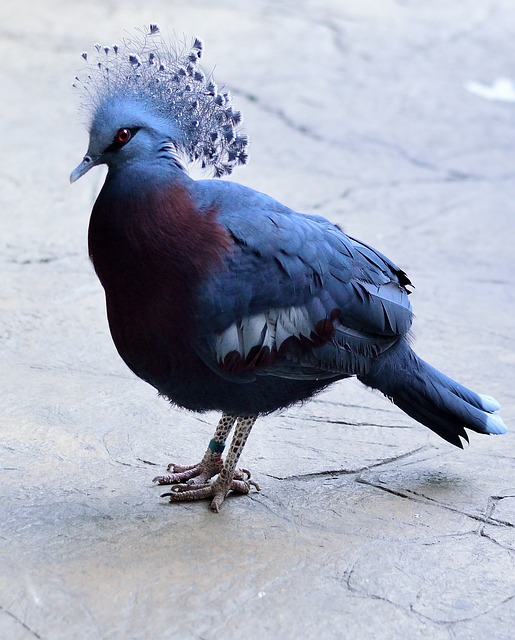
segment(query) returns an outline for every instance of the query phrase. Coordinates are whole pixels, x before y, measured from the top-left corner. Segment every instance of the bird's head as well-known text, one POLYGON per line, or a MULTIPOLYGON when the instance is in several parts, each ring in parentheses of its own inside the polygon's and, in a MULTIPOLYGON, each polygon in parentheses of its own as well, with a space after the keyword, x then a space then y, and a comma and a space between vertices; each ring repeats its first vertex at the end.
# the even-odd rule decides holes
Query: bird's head
POLYGON ((247 137, 238 131, 242 114, 232 108, 228 92, 219 92, 213 80, 206 77, 198 64, 203 48, 202 41, 195 39, 190 49, 171 49, 159 35, 159 28, 153 23, 147 32, 139 32, 138 38, 126 39, 121 46, 103 47, 95 45, 96 59, 92 64, 86 52, 81 55, 88 65, 85 76, 76 76, 74 86, 82 92, 82 107, 87 114, 90 142, 85 157, 69 176, 73 183, 95 165, 107 164, 111 169, 131 161, 146 161, 163 153, 168 153, 190 162, 197 162, 204 168, 212 167, 216 177, 230 173, 235 166, 246 162, 247 137))
POLYGON ((156 113, 152 113, 144 103, 126 96, 112 96, 102 104, 98 106, 90 125, 90 139, 88 149, 82 161, 73 171, 70 176, 70 182, 74 182, 96 165, 107 164, 110 169, 132 162, 148 162, 164 151, 173 153, 175 149, 180 150, 183 134, 172 122, 156 113))

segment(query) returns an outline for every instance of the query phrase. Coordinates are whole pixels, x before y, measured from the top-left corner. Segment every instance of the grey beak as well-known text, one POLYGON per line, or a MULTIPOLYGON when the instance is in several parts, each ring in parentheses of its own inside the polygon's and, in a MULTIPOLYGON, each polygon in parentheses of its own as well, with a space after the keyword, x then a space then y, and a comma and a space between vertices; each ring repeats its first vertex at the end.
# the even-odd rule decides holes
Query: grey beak
POLYGON ((81 163, 71 172, 70 177, 70 183, 73 183, 81 177, 91 169, 96 163, 90 156, 86 155, 83 159, 81 163))

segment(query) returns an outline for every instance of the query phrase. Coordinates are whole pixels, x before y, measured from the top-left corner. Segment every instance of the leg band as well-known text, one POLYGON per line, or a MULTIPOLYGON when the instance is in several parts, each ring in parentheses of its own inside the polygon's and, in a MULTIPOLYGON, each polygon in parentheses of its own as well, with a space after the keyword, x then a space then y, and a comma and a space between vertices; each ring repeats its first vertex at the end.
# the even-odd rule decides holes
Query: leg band
POLYGON ((225 443, 220 443, 213 439, 211 439, 208 445, 210 450, 214 453, 222 453, 225 447, 225 443))

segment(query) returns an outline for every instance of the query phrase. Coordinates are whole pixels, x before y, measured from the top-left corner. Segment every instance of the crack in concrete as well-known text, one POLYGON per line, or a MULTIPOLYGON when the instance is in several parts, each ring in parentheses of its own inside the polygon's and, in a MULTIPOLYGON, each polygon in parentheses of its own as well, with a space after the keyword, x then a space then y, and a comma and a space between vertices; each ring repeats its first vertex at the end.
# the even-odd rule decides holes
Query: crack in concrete
POLYGON ((514 548, 500 542, 496 539, 484 531, 484 527, 479 533, 480 537, 482 537, 490 541, 490 542, 504 550, 511 552, 509 553, 513 553, 515 552, 514 548))
POLYGON ((472 22, 468 25, 462 28, 452 32, 440 38, 435 38, 427 44, 415 46, 413 48, 416 54, 427 54, 430 50, 443 44, 453 44, 457 41, 462 39, 470 35, 483 27, 493 16, 497 9, 497 2, 493 2, 488 6, 487 6, 482 16, 472 22))
MULTIPOLYGON (((370 135, 360 135, 359 140, 365 143, 383 147, 395 153, 404 160, 413 166, 435 173, 443 174, 442 182, 486 182, 491 179, 482 175, 444 167, 408 151, 398 143, 381 139, 370 135)), ((322 135, 305 125, 299 124, 282 109, 273 107, 261 100, 259 96, 253 93, 231 86, 232 93, 254 103, 263 111, 273 115, 289 128, 294 131, 315 141, 334 147, 341 148, 342 142, 322 135)))
MULTIPOLYGON (((501 601, 485 610, 467 617, 456 619, 447 619, 443 620, 434 618, 415 609, 415 605, 411 603, 407 605, 397 602, 391 600, 385 596, 368 592, 364 589, 361 589, 352 585, 351 580, 356 570, 359 560, 358 559, 346 573, 345 584, 351 593, 373 599, 382 601, 413 614, 423 621, 427 621, 445 628, 454 634, 453 626, 466 622, 477 619, 506 604, 515 598, 515 594, 511 594, 501 601)), ((414 599, 415 602, 421 598, 419 592, 414 599)), ((397 568, 404 573, 398 566, 397 568)))
MULTIPOLYGON (((410 499, 418 502, 431 504, 466 517, 483 524, 478 533, 482 536, 484 527, 487 524, 494 526, 515 528, 513 523, 495 518, 492 515, 496 505, 500 499, 513 496, 489 496, 488 503, 484 515, 470 513, 443 503, 413 490, 399 491, 364 478, 360 475, 356 480, 356 482, 370 486, 405 499, 410 499)), ((485 537, 490 537, 486 534, 485 537)))
MULTIPOLYGON (((332 400, 325 398, 321 399, 316 397, 311 399, 309 404, 313 405, 316 404, 320 404, 324 406, 333 406, 340 407, 344 409, 351 408, 370 410, 376 412, 397 413, 399 409, 390 403, 387 403, 383 406, 375 407, 359 404, 353 404, 332 400)), ((378 393, 375 397, 383 399, 383 396, 378 393)))
POLYGON ((300 420, 318 423, 336 424, 338 425, 362 427, 376 427, 390 429, 411 429, 412 425, 401 425, 387 424, 373 423, 368 421, 360 422, 346 421, 342 420, 330 419, 322 417, 308 416, 297 416, 291 420, 300 420))
POLYGON ((342 469, 326 470, 318 472, 314 472, 303 474, 297 474, 284 477, 280 477, 269 474, 263 474, 280 481, 301 480, 309 480, 314 478, 333 477, 358 474, 399 460, 405 459, 421 451, 426 450, 431 446, 429 445, 423 445, 403 454, 383 459, 377 463, 373 463, 357 469, 342 469))
POLYGON ((332 41, 337 53, 343 55, 347 55, 349 50, 347 43, 345 41, 345 31, 342 29, 335 23, 328 18, 319 18, 313 17, 311 22, 329 31, 332 41))
POLYGON ((58 255, 47 256, 36 258, 25 258, 27 259, 10 258, 5 260, 5 263, 10 264, 26 265, 41 264, 46 264, 66 259, 72 257, 83 257, 79 252, 72 252, 58 255))
POLYGON ((108 456, 110 464, 139 469, 145 468, 143 465, 161 467, 162 464, 138 457, 134 449, 131 439, 131 435, 128 433, 125 434, 125 439, 128 451, 125 451, 120 444, 115 442, 113 448, 117 451, 112 451, 108 439, 112 433, 117 433, 117 429, 110 429, 101 437, 101 442, 108 456), (120 458, 131 458, 131 454, 135 461, 142 463, 143 464, 137 464, 125 461, 120 458))
POLYGON ((388 487, 376 484, 361 477, 361 475, 354 480, 358 483, 362 484, 376 488, 381 490, 392 495, 405 499, 411 499, 411 497, 406 494, 388 487))
POLYGON ((0 611, 1 611, 13 619, 35 638, 43 640, 42 636, 32 629, 22 620, 9 610, 4 607, 0 604, 0 611))
POLYGON ((436 620, 424 614, 420 613, 418 614, 430 621, 439 624, 446 625, 457 625, 461 623, 468 622, 475 620, 484 616, 504 605, 509 602, 515 598, 515 594, 511 594, 501 601, 487 609, 476 614, 468 617, 461 618, 450 620, 436 620))
POLYGON ((231 86, 231 93, 254 103, 263 111, 273 115, 289 128, 313 140, 334 146, 342 146, 338 143, 325 138, 308 127, 297 123, 281 109, 272 107, 260 99, 258 95, 236 88, 231 86))
POLYGON ((489 496, 486 510, 485 511, 485 518, 487 519, 480 528, 479 533, 480 536, 487 538, 496 544, 507 550, 513 551, 513 548, 504 545, 496 540, 485 532, 485 526, 488 524, 494 526, 498 526, 511 528, 515 528, 515 526, 512 522, 500 519, 493 516, 495 510, 498 504, 505 498, 514 498, 515 495, 497 496, 489 496))
POLYGON ((162 466, 158 463, 143 459, 139 457, 136 458, 136 459, 146 465, 159 467, 162 466))
POLYGON ((382 595, 371 593, 363 589, 353 586, 351 582, 352 577, 356 570, 359 560, 357 560, 344 576, 345 580, 345 585, 350 593, 373 600, 384 602, 396 608, 413 615, 423 622, 430 622, 449 629, 449 621, 442 621, 433 619, 423 614, 415 609, 413 604, 404 605, 400 602, 396 602, 382 595))
POLYGON ((355 194, 364 191, 373 191, 383 189, 392 189, 405 186, 418 185, 437 185, 449 183, 462 182, 454 177, 444 176, 443 177, 425 178, 397 179, 382 181, 364 182, 355 186, 348 188, 339 195, 334 196, 328 199, 314 204, 311 208, 317 210, 329 206, 332 202, 344 200, 349 198, 355 194))
POLYGON ((457 182, 455 181, 485 181, 489 179, 481 175, 448 168, 442 167, 437 164, 408 151, 404 147, 397 143, 379 138, 369 135, 360 135, 360 140, 364 142, 391 150, 408 163, 416 167, 433 172, 445 174, 445 181, 457 182))
MULTIPOLYGON (((311 205, 309 209, 318 211, 333 206, 335 202, 340 202, 348 199, 357 193, 385 189, 395 189, 399 187, 422 185, 430 186, 465 182, 462 178, 457 178, 452 175, 445 175, 441 177, 427 178, 398 179, 382 181, 365 182, 346 189, 341 193, 311 205)), ((466 182, 488 183, 503 182, 514 179, 514 174, 504 174, 490 177, 477 175, 474 179, 471 177, 466 180, 466 182)), ((499 282, 504 284, 504 280, 499 282)))

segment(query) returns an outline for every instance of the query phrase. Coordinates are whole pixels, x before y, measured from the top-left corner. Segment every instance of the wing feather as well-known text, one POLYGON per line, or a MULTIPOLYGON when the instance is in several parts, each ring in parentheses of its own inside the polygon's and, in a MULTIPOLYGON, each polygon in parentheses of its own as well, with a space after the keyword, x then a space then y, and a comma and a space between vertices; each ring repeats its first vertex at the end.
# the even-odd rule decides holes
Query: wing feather
POLYGON ((211 368, 219 367, 220 375, 241 375, 242 382, 251 374, 306 377, 334 375, 363 375, 373 359, 409 330, 413 318, 406 288, 410 283, 405 273, 381 253, 361 242, 344 234, 339 228, 321 217, 293 212, 268 197, 235 184, 209 181, 209 195, 219 194, 206 208, 219 207, 219 220, 233 240, 233 247, 225 254, 221 268, 206 281, 199 292, 196 321, 199 328, 198 351, 211 368))

